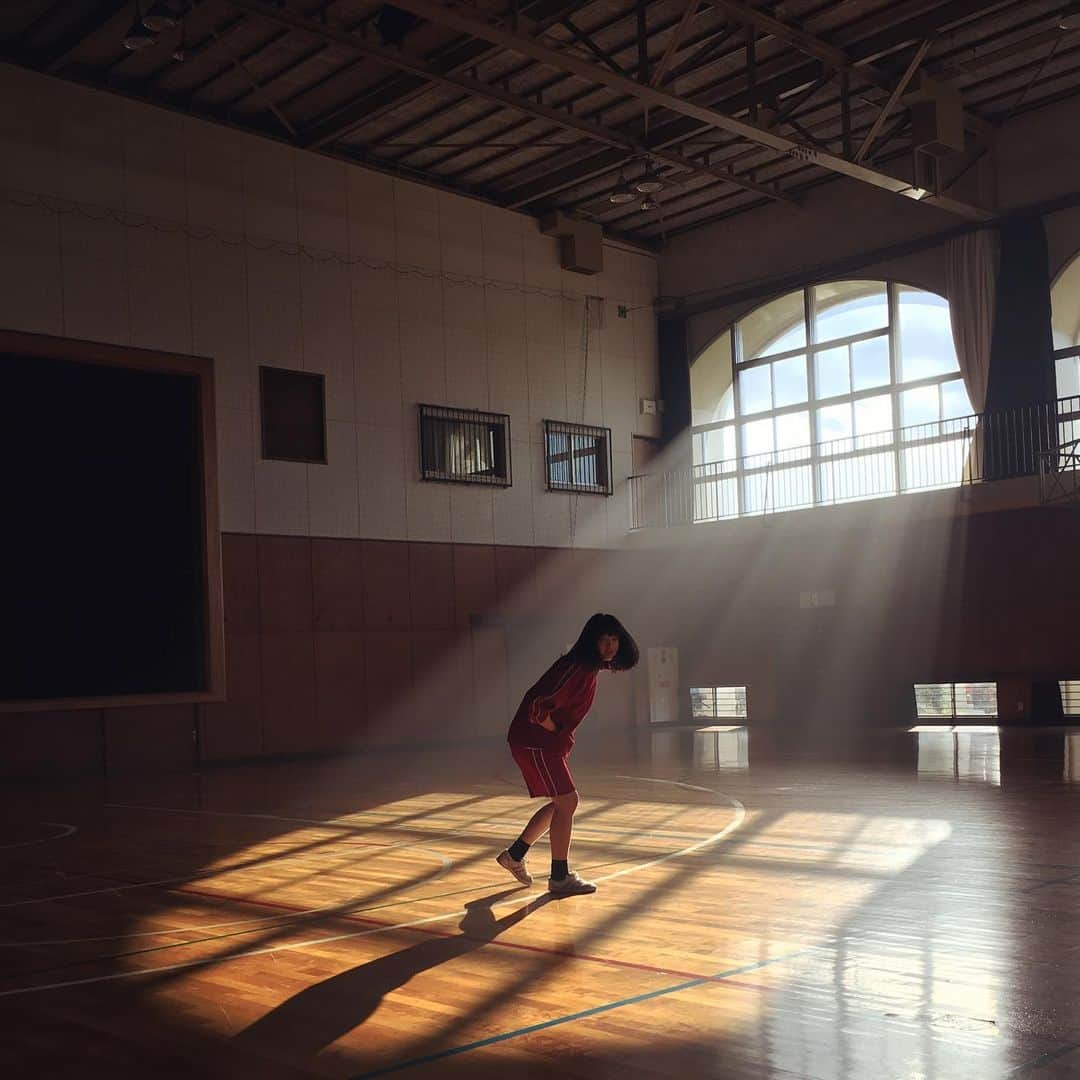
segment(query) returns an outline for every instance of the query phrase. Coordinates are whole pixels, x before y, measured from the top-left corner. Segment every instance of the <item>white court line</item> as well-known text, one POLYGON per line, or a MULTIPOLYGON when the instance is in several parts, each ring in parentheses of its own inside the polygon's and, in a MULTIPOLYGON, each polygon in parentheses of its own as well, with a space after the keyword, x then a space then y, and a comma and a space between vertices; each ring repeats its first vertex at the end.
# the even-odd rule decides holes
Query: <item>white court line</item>
MULTIPOLYGON (((114 981, 146 975, 208 966, 245 958, 301 949, 393 931, 413 928, 468 915, 465 907, 455 911, 395 924, 303 941, 247 950, 224 957, 213 957, 86 978, 17 988, 0 991, 0 998, 64 988, 114 981)), ((597 883, 607 881, 672 860, 719 841, 741 826, 746 816, 745 807, 738 799, 710 789, 656 778, 627 776, 618 778, 666 784, 701 791, 727 799, 735 809, 735 816, 727 826, 699 842, 684 848, 596 879, 597 883)), ((523 896, 517 895, 491 904, 492 908, 532 901, 546 895, 548 891, 544 890, 523 896)))
MULTIPOLYGON (((282 912, 275 915, 210 924, 201 924, 193 926, 165 928, 112 935, 55 939, 0 941, 0 948, 11 948, 93 943, 175 934, 200 932, 242 925, 254 926, 279 920, 299 920, 308 915, 314 915, 329 911, 339 911, 350 900, 346 900, 320 907, 282 912)), ((5 904, 0 904, 0 908, 31 905, 46 902, 122 891, 180 881, 193 882, 218 876, 218 874, 247 868, 243 865, 225 868, 211 874, 194 877, 187 875, 178 878, 128 884, 70 894, 36 898, 5 904)), ((125 804, 108 804, 115 808, 122 807, 188 814, 204 814, 210 816, 273 817, 273 815, 260 815, 225 812, 140 806, 136 807, 125 804)), ((383 852, 408 848, 424 847, 429 841, 417 841, 382 846, 370 845, 377 848, 376 857, 383 852)), ((485 825, 501 826, 501 819, 483 819, 437 838, 443 839, 465 832, 465 828, 474 828, 485 825)), ((620 777, 620 779, 641 779, 687 787, 714 794, 710 789, 649 778, 620 777)), ((442 860, 444 872, 450 868, 452 860, 438 852, 427 851, 423 852, 442 860)), ((244 903, 251 902, 248 896, 231 897, 221 896, 222 900, 244 903)), ((653 862, 637 865, 631 869, 641 869, 672 857, 670 853, 653 862)), ((625 870, 596 880, 608 880, 613 876, 620 876, 625 870)), ((291 857, 288 851, 273 858, 280 859, 291 857)), ((362 912, 369 909, 360 908, 343 914, 362 912)), ((281 818, 278 820, 303 821, 308 819, 281 818)), ((422 902, 425 897, 417 897, 414 902, 422 902)), ((178 948, 187 942, 176 942, 178 948)), ((711 837, 703 843, 714 842, 711 837)), ((584 826, 582 831, 588 831, 589 826, 584 826)), ((387 824, 386 829, 394 827, 387 824)))
MULTIPOLYGON (((284 912, 279 915, 186 927, 179 927, 104 936, 26 941, 0 941, 0 948, 91 943, 176 933, 198 932, 232 926, 268 922, 278 919, 296 919, 340 908, 342 901, 321 907, 284 912)), ((186 875, 70 893, 0 903, 0 910, 94 895, 100 895, 181 882, 188 883, 211 879, 223 874, 249 868, 244 864, 223 867, 201 875, 186 875)), ((327 824, 316 819, 287 818, 274 815, 143 806, 128 804, 106 804, 110 807, 193 815, 261 818, 315 824, 327 824)), ((429 840, 408 841, 387 845, 369 845, 375 859, 388 852, 410 849, 424 849, 434 840, 445 840, 476 826, 489 824, 499 819, 483 819, 429 840)), ((439 851, 421 850, 423 854, 439 859, 442 865, 438 878, 451 868, 453 860, 439 851)), ((305 852, 292 853, 287 851, 273 856, 274 861, 305 855, 305 852)), ((221 898, 241 903, 248 902, 248 897, 241 896, 221 898)), ((389 830, 394 827, 389 824, 382 828, 389 830)))
MULTIPOLYGON (((249 868, 247 862, 214 869, 205 873, 182 875, 148 881, 131 883, 72 893, 44 896, 0 903, 0 910, 34 905, 95 895, 101 895, 182 882, 188 883, 206 880, 228 873, 249 868)), ((375 847, 373 855, 376 858, 387 852, 409 848, 421 848, 427 841, 375 847)), ((441 861, 442 865, 437 876, 441 876, 452 866, 452 860, 441 853, 433 851, 424 851, 423 854, 431 856, 441 861)), ((307 855, 303 852, 283 852, 273 856, 269 862, 307 855)), ((33 942, 0 942, 0 946, 11 944, 20 945, 37 944, 33 942)), ((162 930, 157 933, 183 932, 183 927, 173 931, 162 930)), ((99 939, 66 939, 73 943, 81 941, 99 939)), ((243 897, 236 897, 237 902, 243 902, 243 897)), ((187 929, 201 929, 199 926, 187 929)))
POLYGON ((40 822, 39 824, 53 827, 63 830, 56 835, 28 841, 0 845, 0 850, 5 850, 40 844, 62 839, 78 831, 78 827, 72 824, 53 822, 40 822))
MULTIPOLYGON (((174 814, 233 817, 292 822, 325 826, 348 831, 352 826, 342 819, 316 819, 298 818, 279 815, 149 806, 136 804, 106 804, 108 808, 127 809, 174 814)), ((446 814, 434 812, 424 816, 424 822, 446 821, 452 824, 464 821, 466 826, 473 827, 494 824, 501 825, 507 815, 470 822, 459 814, 446 814)), ((575 824, 575 836, 589 831, 625 833, 625 829, 590 823, 575 824)), ((357 823, 355 828, 398 830, 405 827, 390 821, 384 825, 376 822, 369 826, 357 823)), ((673 833, 669 831, 650 831, 650 835, 675 839, 691 839, 687 834, 673 833)), ((387 817, 397 817, 389 812, 370 810, 352 811, 349 816, 366 814, 387 817)), ((521 806, 528 806, 532 799, 521 798, 521 806)), ((503 798, 506 796, 492 796, 492 798, 503 798)), ((453 835, 465 830, 460 828, 453 835)))

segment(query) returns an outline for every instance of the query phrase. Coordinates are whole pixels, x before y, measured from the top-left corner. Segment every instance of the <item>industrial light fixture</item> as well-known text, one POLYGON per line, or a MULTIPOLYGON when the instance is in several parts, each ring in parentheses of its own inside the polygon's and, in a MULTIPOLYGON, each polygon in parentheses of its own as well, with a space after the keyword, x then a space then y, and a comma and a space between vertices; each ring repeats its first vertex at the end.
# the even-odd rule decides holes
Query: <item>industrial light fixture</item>
POLYGON ((925 188, 917 186, 912 186, 900 190, 898 193, 915 201, 920 201, 925 198, 930 194, 929 190, 925 188))
POLYGON ((164 31, 173 29, 179 24, 180 18, 171 7, 160 0, 156 0, 142 17, 142 25, 147 29, 155 33, 160 33, 164 31))
POLYGON ((132 52, 137 52, 157 43, 158 35, 144 25, 140 17, 137 13, 135 19, 130 27, 121 40, 123 47, 132 52))
POLYGON ((627 181, 624 174, 620 172, 619 182, 607 197, 610 204, 618 206, 627 204, 635 200, 637 196, 635 192, 630 186, 627 181))
POLYGON ((647 168, 644 174, 634 182, 634 187, 637 192, 641 194, 654 194, 663 190, 664 186, 664 181, 655 166, 650 163, 647 168))
POLYGON ((1080 29, 1080 12, 1067 9, 1058 16, 1058 28, 1066 31, 1080 29))
POLYGON ((651 194, 646 194, 646 197, 641 201, 639 209, 648 212, 658 210, 660 204, 653 198, 651 194))

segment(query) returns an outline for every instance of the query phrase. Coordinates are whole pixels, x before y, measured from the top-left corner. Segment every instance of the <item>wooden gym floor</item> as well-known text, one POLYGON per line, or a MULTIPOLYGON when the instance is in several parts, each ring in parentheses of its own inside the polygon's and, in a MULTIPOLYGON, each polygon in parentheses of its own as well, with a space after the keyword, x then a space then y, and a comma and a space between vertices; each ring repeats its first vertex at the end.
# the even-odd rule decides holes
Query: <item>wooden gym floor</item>
POLYGON ((492 861, 532 808, 503 746, 420 759, 384 753, 356 759, 217 770, 200 775, 58 787, 6 786, 0 840, 0 1075, 8 1077, 442 1077, 919 1078, 1080 1077, 1080 784, 1080 743, 1063 731, 944 736, 895 735, 889 765, 763 760, 731 733, 664 732, 618 754, 584 738, 573 762, 582 796, 571 863, 601 883, 597 895, 553 901, 545 895, 547 841, 533 849, 534 887, 520 888, 492 861))

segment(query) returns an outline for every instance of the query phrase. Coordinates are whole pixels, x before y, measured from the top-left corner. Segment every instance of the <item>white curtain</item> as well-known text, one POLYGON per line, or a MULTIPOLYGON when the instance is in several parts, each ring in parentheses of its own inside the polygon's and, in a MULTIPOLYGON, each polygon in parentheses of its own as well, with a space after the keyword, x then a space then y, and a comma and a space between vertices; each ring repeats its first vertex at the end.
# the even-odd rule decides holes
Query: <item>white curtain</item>
POLYGON ((985 409, 994 321, 996 289, 999 264, 999 238, 996 229, 983 229, 955 238, 949 243, 947 261, 947 289, 953 338, 961 372, 974 411, 980 413, 985 409))

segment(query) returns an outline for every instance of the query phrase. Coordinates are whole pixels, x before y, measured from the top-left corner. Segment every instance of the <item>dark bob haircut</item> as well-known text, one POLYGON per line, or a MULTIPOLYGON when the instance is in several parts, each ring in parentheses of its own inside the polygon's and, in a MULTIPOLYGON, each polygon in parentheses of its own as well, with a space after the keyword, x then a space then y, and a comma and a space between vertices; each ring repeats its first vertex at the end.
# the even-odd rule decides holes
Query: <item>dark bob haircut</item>
POLYGON ((576 642, 568 654, 571 658, 598 668, 604 666, 598 650, 598 639, 604 635, 617 636, 619 640, 618 652, 609 666, 615 670, 629 670, 636 666, 640 657, 639 648, 633 638, 614 615, 606 613, 597 613, 590 617, 583 628, 576 642))

